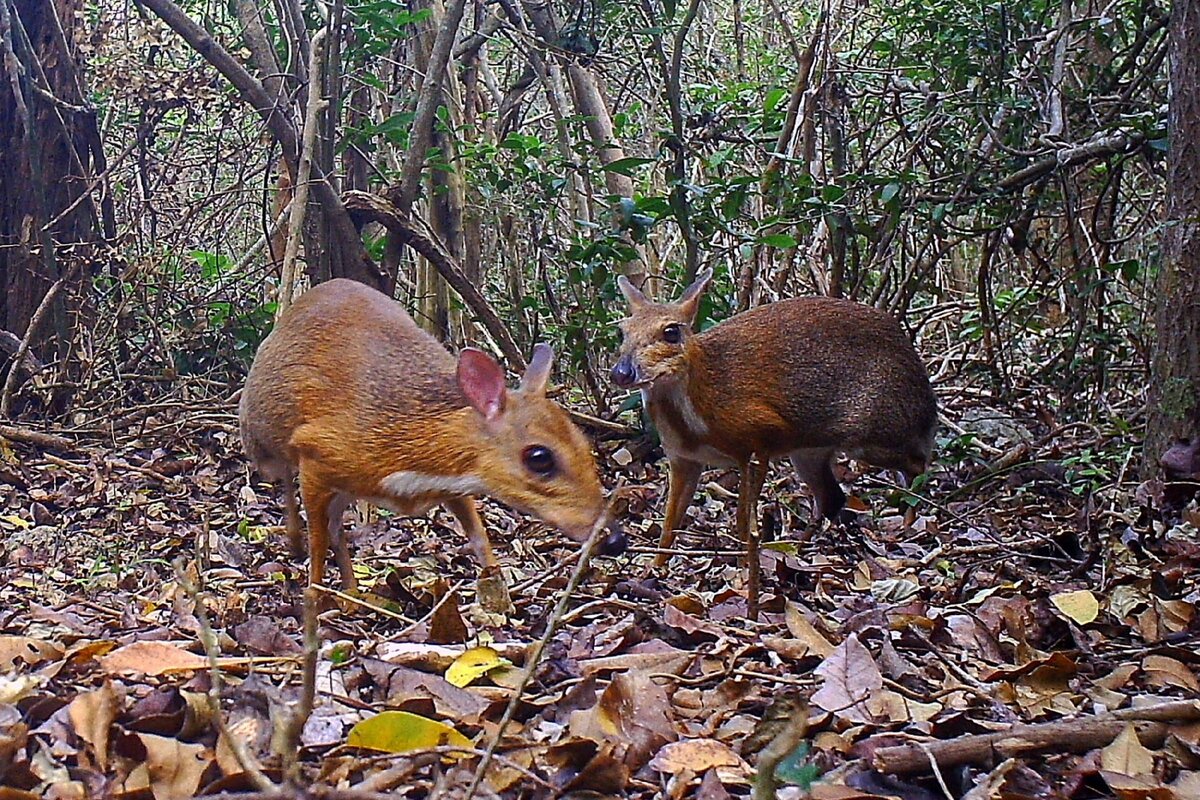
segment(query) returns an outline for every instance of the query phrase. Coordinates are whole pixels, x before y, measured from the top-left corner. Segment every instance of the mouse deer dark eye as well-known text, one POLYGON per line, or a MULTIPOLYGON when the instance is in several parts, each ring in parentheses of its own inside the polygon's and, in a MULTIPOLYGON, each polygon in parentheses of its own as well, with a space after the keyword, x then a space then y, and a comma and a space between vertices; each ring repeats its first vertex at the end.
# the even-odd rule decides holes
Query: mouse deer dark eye
POLYGON ((522 454, 522 461, 525 467, 535 474, 545 478, 552 477, 557 471, 557 464, 554 454, 549 448, 539 445, 533 445, 526 448, 522 454))
POLYGON ((663 329, 662 334, 662 339, 668 343, 675 344, 681 343, 683 336, 683 332, 682 327, 678 324, 670 324, 663 329))

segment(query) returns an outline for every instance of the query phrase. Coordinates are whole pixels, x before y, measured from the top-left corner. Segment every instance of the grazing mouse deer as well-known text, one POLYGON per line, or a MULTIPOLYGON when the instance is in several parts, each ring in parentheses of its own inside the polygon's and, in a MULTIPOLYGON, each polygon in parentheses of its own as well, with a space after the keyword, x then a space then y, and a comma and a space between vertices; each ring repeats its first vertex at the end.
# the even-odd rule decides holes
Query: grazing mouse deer
MULTIPOLYGON (((654 303, 622 276, 618 284, 630 307, 630 316, 621 322, 624 344, 610 376, 620 388, 640 388, 643 402, 656 427, 669 460, 669 492, 660 548, 671 547, 704 465, 736 466, 742 473, 736 524, 746 544, 756 547, 755 509, 770 459, 786 455, 815 496, 815 517, 834 518, 846 501, 830 467, 836 451, 844 451, 880 467, 900 470, 910 480, 925 471, 930 456, 936 417, 936 403, 925 368, 897 321, 876 308, 845 300, 821 297, 784 300, 743 312, 700 334, 693 331, 698 305, 713 273, 706 271, 673 303, 654 303)), ((757 553, 751 555, 751 579, 754 584, 757 553)))
MULTIPOLYGON (((445 504, 461 524, 480 566, 495 574, 496 561, 472 496, 486 493, 557 526, 577 541, 583 541, 608 513, 589 443, 561 408, 545 396, 553 355, 548 345, 537 345, 518 391, 507 390, 502 368, 481 350, 464 349, 456 361, 433 337, 421 330, 396 301, 360 283, 336 278, 307 291, 287 310, 256 354, 240 401, 240 425, 245 451, 267 478, 283 481, 290 544, 297 558, 304 554, 293 480, 298 475, 309 531, 310 583, 321 583, 331 537, 344 588, 353 589, 355 582, 349 552, 341 530, 343 511, 352 499, 363 498, 403 515, 419 514, 438 503, 445 504)), ((615 530, 602 542, 601 551, 611 554, 624 550, 624 536, 615 530)))

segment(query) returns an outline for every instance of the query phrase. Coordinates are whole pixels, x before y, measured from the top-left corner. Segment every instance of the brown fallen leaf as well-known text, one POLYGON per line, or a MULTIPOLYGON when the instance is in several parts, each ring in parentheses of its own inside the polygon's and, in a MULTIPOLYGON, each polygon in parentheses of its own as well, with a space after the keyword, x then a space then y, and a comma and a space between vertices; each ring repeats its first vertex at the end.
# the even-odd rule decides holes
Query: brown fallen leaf
MULTIPOLYGON (((238 718, 229 720, 226 725, 229 737, 238 740, 252 753, 257 751, 268 744, 271 732, 268 721, 260 716, 243 710, 243 715, 238 718)), ((223 731, 218 736, 214 756, 223 774, 227 776, 243 774, 242 767, 236 756, 234 747, 227 739, 223 731)))
POLYGON ((804 642, 812 653, 823 658, 827 657, 834 651, 835 647, 828 639, 813 626, 794 603, 787 601, 785 605, 785 623, 793 638, 804 642))
POLYGON ((1141 744, 1133 724, 1128 724, 1119 736, 1110 744, 1101 750, 1100 759, 1103 770, 1129 776, 1149 775, 1153 772, 1154 756, 1152 752, 1141 744))
POLYGON ((111 681, 105 681, 99 689, 78 695, 68 705, 68 714, 75 732, 92 750, 98 769, 102 772, 106 770, 108 765, 108 748, 110 728, 116 717, 118 710, 118 698, 111 681))
POLYGON ((278 622, 261 615, 256 615, 233 628, 234 639, 252 653, 268 656, 275 655, 293 655, 302 653, 302 647, 282 629, 278 622))
POLYGON ((195 796, 203 774, 214 759, 214 754, 201 744, 187 744, 175 739, 148 734, 138 734, 146 752, 146 763, 149 773, 150 787, 156 800, 186 800, 195 796))
MULTIPOLYGON (((463 643, 469 638, 469 632, 460 612, 457 591, 454 596, 442 603, 444 596, 452 590, 444 578, 438 578, 432 588, 433 597, 435 604, 439 603, 431 618, 429 626, 428 642, 442 644, 463 643)), ((485 609, 499 613, 511 613, 512 605, 502 576, 498 572, 490 579, 481 575, 477 585, 482 593, 478 599, 485 609)))
POLYGON ((1113 791, 1118 800, 1193 800, 1189 797, 1179 798, 1173 790, 1151 776, 1130 776, 1120 773, 1101 770, 1099 774, 1113 791))
POLYGON ((672 719, 671 708, 666 691, 642 672, 630 672, 616 675, 592 708, 571 713, 568 721, 571 735, 599 742, 618 742, 629 745, 624 758, 624 764, 632 770, 640 769, 662 745, 678 738, 672 719))
POLYGON ((868 703, 883 687, 882 675, 871 654, 854 633, 838 646, 813 672, 824 679, 822 686, 810 699, 814 705, 852 722, 869 722, 874 718, 868 703))
MULTIPOLYGON (((111 675, 129 673, 153 676, 171 673, 205 670, 209 665, 207 658, 165 642, 145 641, 129 644, 101 657, 99 661, 104 671, 111 675)), ((248 658, 220 658, 217 663, 224 668, 246 665, 254 661, 248 658)))
POLYGON ((657 640, 636 645, 626 653, 616 655, 580 660, 579 665, 582 675, 587 676, 604 671, 641 671, 665 673, 674 673, 680 670, 695 658, 694 654, 657 640))
POLYGON ((472 724, 487 707, 489 703, 475 692, 455 686, 440 676, 427 673, 375 659, 363 659, 363 665, 367 672, 386 692, 386 700, 389 706, 417 713, 435 713, 442 717, 472 724))
POLYGON ((48 660, 60 658, 65 654, 63 648, 55 643, 28 636, 4 635, 0 637, 0 671, 9 671, 34 666, 48 660))
POLYGON ((764 636, 761 643, 769 649, 775 652, 785 659, 797 661, 814 654, 808 643, 801 639, 776 636, 764 636))
POLYGON ((1148 684, 1155 687, 1171 686, 1184 688, 1190 691, 1200 693, 1200 682, 1188 667, 1180 661, 1166 656, 1156 655, 1148 655, 1143 659, 1142 666, 1148 684))
POLYGON ((695 796, 696 800, 727 800, 731 797, 714 769, 705 773, 696 791, 695 796))

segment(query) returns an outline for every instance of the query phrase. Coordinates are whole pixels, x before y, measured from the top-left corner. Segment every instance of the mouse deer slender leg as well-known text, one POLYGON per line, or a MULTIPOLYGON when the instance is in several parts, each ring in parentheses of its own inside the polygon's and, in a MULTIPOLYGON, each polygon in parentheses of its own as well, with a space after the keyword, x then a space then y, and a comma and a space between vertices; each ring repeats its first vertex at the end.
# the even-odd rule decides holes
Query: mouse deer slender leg
MULTIPOLYGON (((669 490, 664 524, 659 543, 659 549, 670 549, 674 543, 678 529, 693 498, 703 466, 699 463, 684 459, 670 458, 669 463, 669 490)), ((664 566, 670 558, 667 553, 659 553, 655 559, 655 566, 664 566)))

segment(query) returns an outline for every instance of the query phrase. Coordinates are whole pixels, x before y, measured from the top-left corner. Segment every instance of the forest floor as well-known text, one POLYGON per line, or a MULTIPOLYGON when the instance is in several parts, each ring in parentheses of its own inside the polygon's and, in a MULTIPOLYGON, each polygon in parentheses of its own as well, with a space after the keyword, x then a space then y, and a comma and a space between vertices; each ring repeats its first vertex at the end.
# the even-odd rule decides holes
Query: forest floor
POLYGON ((448 513, 402 521, 363 507, 346 515, 365 595, 320 614, 315 705, 302 727, 293 723, 304 670, 304 565, 288 558, 277 489, 255 482, 241 453, 232 407, 199 413, 185 404, 146 408, 105 439, 98 430, 58 453, 0 441, 0 530, 0 780, 10 797, 175 798, 246 791, 265 797, 288 775, 312 797, 464 796, 491 742, 503 734, 477 796, 767 797, 922 798, 1200 798, 1200 560, 1199 513, 1167 509, 1156 482, 1138 484, 1134 456, 1100 462, 1113 443, 1088 426, 1059 426, 976 408, 946 412, 977 440, 946 447, 923 489, 917 524, 903 527, 899 494, 878 475, 842 473, 864 510, 857 525, 822 529, 801 542, 809 497, 789 469, 774 468, 764 492, 763 615, 751 623, 733 526, 736 474, 706 472, 677 552, 664 570, 651 567, 666 486, 665 463, 646 441, 602 441, 599 456, 634 547, 620 558, 594 558, 505 726, 500 720, 569 580, 578 545, 487 500, 482 507, 516 607, 509 614, 487 612, 476 602, 474 565, 448 513), (220 661, 220 683, 214 691, 211 658, 220 661))

